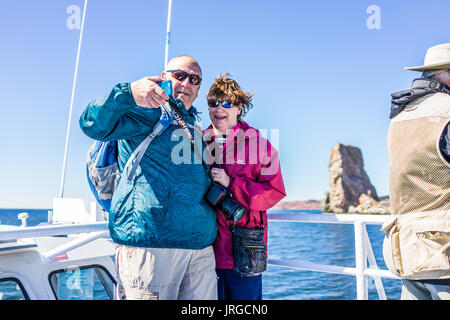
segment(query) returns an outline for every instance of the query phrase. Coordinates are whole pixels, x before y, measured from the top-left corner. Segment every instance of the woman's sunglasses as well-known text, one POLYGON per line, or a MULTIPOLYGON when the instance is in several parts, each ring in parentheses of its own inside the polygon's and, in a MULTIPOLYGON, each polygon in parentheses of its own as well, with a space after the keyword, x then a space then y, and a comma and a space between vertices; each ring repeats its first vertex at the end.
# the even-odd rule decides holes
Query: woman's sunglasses
POLYGON ((220 103, 224 108, 231 108, 232 106, 232 102, 229 100, 222 100, 208 99, 208 101, 207 102, 209 107, 214 108, 218 107, 220 103))
POLYGON ((187 78, 185 77, 189 77, 189 81, 191 85, 200 85, 201 81, 202 80, 200 76, 195 74, 188 74, 187 72, 180 70, 166 70, 166 72, 170 72, 175 79, 179 81, 183 81, 187 78))

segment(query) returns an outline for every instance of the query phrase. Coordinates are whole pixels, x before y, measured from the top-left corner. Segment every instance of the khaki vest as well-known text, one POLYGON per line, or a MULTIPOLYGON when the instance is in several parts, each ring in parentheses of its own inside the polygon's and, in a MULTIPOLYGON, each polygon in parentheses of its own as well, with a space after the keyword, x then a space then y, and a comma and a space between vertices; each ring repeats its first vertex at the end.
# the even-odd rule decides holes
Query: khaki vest
POLYGON ((390 159, 390 196, 391 210, 393 214, 399 214, 437 210, 450 210, 450 164, 445 161, 439 150, 439 138, 450 120, 450 94, 436 93, 416 100, 409 104, 406 109, 393 119, 388 134, 388 151, 390 159))
POLYGON ((390 198, 392 218, 381 227, 387 234, 384 245, 383 252, 387 266, 394 273, 405 278, 416 279, 429 279, 450 278, 450 164, 443 157, 439 150, 439 140, 443 131, 450 120, 450 94, 436 93, 418 99, 408 104, 407 108, 392 120, 388 133, 388 150, 390 161, 390 198))

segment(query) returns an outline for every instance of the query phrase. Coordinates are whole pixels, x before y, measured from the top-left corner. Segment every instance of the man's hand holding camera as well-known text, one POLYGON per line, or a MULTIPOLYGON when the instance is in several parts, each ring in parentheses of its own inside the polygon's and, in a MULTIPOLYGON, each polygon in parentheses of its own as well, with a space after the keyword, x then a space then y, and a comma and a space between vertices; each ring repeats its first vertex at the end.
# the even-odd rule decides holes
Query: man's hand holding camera
POLYGON ((158 76, 152 76, 150 77, 145 77, 136 81, 132 82, 130 86, 132 94, 136 104, 139 106, 150 108, 157 108, 164 104, 169 98, 166 92, 156 83, 165 80, 158 76))

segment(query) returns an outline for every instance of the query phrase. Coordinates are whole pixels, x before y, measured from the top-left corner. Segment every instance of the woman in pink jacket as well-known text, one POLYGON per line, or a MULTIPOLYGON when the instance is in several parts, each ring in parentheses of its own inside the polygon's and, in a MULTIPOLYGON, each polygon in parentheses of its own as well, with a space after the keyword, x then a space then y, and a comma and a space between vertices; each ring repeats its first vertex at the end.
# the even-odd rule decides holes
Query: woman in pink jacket
POLYGON ((243 91, 235 80, 231 79, 225 74, 216 78, 207 95, 209 114, 212 123, 204 132, 204 140, 208 147, 210 158, 212 179, 217 183, 227 188, 231 193, 231 199, 246 210, 242 217, 226 216, 221 208, 217 208, 218 235, 213 245, 216 261, 216 270, 218 277, 218 294, 219 300, 262 300, 262 272, 252 273, 244 273, 235 271, 235 258, 233 252, 233 227, 243 227, 249 229, 260 229, 261 246, 264 241, 264 248, 260 250, 263 262, 257 262, 259 271, 265 270, 267 254, 267 229, 268 225, 266 211, 275 205, 286 195, 281 173, 277 150, 269 142, 261 136, 260 132, 247 124, 242 119, 252 106, 252 93, 243 91))

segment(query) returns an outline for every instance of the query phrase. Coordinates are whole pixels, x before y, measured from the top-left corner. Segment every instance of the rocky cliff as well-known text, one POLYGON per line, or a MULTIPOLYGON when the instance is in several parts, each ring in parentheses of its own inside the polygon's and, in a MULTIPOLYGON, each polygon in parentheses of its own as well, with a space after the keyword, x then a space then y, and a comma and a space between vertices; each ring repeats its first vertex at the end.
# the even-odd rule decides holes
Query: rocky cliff
POLYGON ((361 150, 356 147, 337 143, 332 149, 329 160, 329 188, 322 203, 322 209, 324 212, 337 213, 373 213, 384 214, 389 213, 389 206, 380 202, 375 187, 372 185, 368 176, 364 169, 363 159, 361 150))

